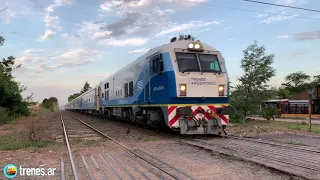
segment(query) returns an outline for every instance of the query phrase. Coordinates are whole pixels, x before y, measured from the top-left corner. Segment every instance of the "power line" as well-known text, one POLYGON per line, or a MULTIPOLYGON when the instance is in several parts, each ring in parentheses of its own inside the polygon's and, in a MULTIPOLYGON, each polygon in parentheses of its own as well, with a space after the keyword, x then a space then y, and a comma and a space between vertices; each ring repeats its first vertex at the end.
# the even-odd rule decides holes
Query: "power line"
POLYGON ((276 6, 289 8, 303 10, 316 12, 320 12, 320 10, 312 9, 298 7, 285 5, 270 3, 258 1, 252 0, 243 0, 241 1, 245 1, 249 2, 262 4, 276 6))
POLYGON ((305 17, 301 16, 288 15, 273 13, 266 12, 254 10, 245 9, 232 7, 219 5, 211 4, 208 3, 194 2, 186 0, 178 0, 181 1, 194 4, 198 4, 210 6, 221 8, 237 10, 242 11, 252 12, 259 13, 267 14, 272 15, 277 15, 291 17, 299 18, 304 19, 319 20, 320 22, 320 19, 318 18, 305 17))

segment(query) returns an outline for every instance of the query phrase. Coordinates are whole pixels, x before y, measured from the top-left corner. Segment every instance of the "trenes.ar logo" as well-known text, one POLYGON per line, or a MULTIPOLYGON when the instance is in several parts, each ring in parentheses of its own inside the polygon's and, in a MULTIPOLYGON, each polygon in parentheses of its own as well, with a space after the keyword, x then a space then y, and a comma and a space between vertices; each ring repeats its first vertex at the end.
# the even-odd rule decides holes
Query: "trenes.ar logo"
POLYGON ((3 173, 4 171, 4 175, 8 178, 13 178, 17 176, 18 172, 18 171, 17 167, 13 164, 7 164, 4 168, 3 173))

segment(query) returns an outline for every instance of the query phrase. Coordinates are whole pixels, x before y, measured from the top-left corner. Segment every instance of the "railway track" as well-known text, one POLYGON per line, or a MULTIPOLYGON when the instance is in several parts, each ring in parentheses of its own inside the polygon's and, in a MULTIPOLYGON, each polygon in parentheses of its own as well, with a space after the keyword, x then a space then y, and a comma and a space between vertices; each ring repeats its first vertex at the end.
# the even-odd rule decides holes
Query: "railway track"
POLYGON ((239 159, 252 162, 280 171, 307 179, 314 180, 320 180, 320 152, 318 149, 310 147, 304 147, 286 144, 277 143, 275 142, 258 139, 250 138, 243 138, 232 136, 231 137, 218 139, 197 139, 183 138, 179 141, 182 143, 201 148, 239 159))
POLYGON ((129 179, 133 180, 138 179, 195 179, 183 171, 182 171, 166 163, 146 152, 139 150, 132 150, 100 131, 76 117, 66 112, 60 112, 60 115, 64 133, 65 140, 68 151, 68 158, 63 158, 61 161, 61 179, 92 179, 90 180, 98 179, 102 179, 106 180, 111 179, 129 179), (111 141, 116 150, 107 152, 95 153, 87 155, 77 153, 72 150, 74 142, 85 138, 96 139, 103 141, 111 141), (66 171, 67 164, 71 165, 72 170, 66 171), (78 170, 80 169, 86 169, 84 170, 78 170))

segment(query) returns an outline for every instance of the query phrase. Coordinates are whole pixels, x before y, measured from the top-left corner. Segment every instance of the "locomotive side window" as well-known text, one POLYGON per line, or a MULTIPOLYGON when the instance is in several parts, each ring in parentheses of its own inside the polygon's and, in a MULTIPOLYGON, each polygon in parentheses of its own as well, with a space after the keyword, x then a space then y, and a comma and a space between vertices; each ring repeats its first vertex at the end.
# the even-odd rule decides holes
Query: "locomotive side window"
POLYGON ((197 58, 195 53, 178 53, 177 51, 176 56, 179 69, 180 72, 199 72, 200 70, 197 58))
POLYGON ((107 83, 106 86, 107 90, 109 87, 109 83, 107 83))
POLYGON ((133 95, 133 81, 129 82, 129 96, 132 97, 133 95))
POLYGON ((221 71, 217 55, 201 54, 199 54, 199 58, 201 66, 202 71, 206 72, 210 72, 214 71, 215 72, 219 72, 221 71))
POLYGON ((124 96, 127 97, 128 97, 128 83, 124 84, 124 96))
POLYGON ((158 56, 156 57, 151 59, 150 64, 150 72, 151 76, 153 74, 155 74, 159 72, 159 57, 158 56))

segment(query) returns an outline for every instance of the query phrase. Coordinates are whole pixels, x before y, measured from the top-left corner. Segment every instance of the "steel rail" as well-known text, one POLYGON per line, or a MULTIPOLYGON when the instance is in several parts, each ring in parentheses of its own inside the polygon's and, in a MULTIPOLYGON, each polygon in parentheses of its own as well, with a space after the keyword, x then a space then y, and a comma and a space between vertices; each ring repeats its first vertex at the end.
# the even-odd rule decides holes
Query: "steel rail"
POLYGON ((158 169, 166 174, 171 177, 177 180, 179 179, 177 178, 173 175, 167 172, 161 168, 155 165, 146 159, 134 152, 128 148, 124 145, 115 140, 109 136, 105 134, 97 129, 86 123, 80 119, 74 116, 69 113, 65 112, 67 114, 73 118, 79 121, 88 127, 89 127, 101 135, 109 139, 123 148, 132 154, 138 157, 154 167, 158 169))
MULTIPOLYGON (((280 160, 275 158, 271 158, 266 155, 256 153, 249 150, 244 149, 238 150, 240 149, 234 149, 229 147, 225 147, 222 145, 218 145, 204 142, 196 140, 186 140, 182 141, 179 142, 189 145, 204 148, 204 149, 214 151, 213 149, 207 147, 205 144, 209 145, 213 145, 221 149, 223 149, 236 152, 237 153, 244 154, 248 156, 247 158, 241 157, 238 158, 248 161, 248 160, 248 159, 256 157, 261 159, 263 161, 270 162, 268 163, 275 164, 281 163, 301 168, 299 170, 303 171, 306 170, 310 170, 316 173, 320 173, 319 169, 310 168, 305 166, 294 163, 290 163, 290 162, 284 160, 280 160), (192 141, 196 142, 194 143, 200 143, 198 144, 193 144, 192 141)), ((285 172, 291 174, 297 175, 304 178, 309 179, 313 179, 310 177, 308 177, 309 174, 305 172, 305 174, 296 174, 291 171, 290 173, 289 171, 282 169, 283 170, 275 168, 269 165, 265 165, 264 163, 259 162, 259 164, 276 169, 280 171, 285 172)), ((229 153, 223 152, 222 154, 230 155, 229 154, 229 153)), ((220 151, 217 152, 221 153, 220 151)), ((253 160, 249 160, 250 161, 252 161, 253 160)))
POLYGON ((68 137, 65 126, 62 114, 61 115, 61 111, 59 111, 60 113, 60 117, 62 124, 64 133, 65 139, 67 146, 68 151, 70 160, 71 162, 72 169, 74 177, 75 180, 79 180, 78 174, 76 169, 75 165, 71 151, 71 150, 68 137))
MULTIPOLYGON (((233 146, 231 143, 228 147, 228 145, 218 145, 218 147, 225 149, 229 149, 230 150, 239 152, 243 153, 243 151, 244 151, 255 156, 259 156, 276 161, 278 161, 284 163, 289 164, 307 169, 308 169, 320 172, 320 169, 318 168, 302 165, 292 162, 284 160, 282 160, 279 158, 267 157, 267 155, 259 154, 261 152, 267 154, 268 152, 272 155, 277 155, 277 153, 274 151, 268 151, 268 149, 262 149, 258 147, 254 146, 248 146, 240 144, 235 144, 234 142, 233 146), (233 149, 237 147, 241 149, 233 149)), ((217 146, 217 145, 209 142, 197 141, 196 142, 205 144, 209 145, 213 145, 217 146)), ((290 154, 287 155, 283 154, 282 155, 278 154, 279 155, 277 156, 282 156, 282 158, 289 158, 290 156, 290 154), (288 157, 285 157, 286 156, 288 157)), ((305 160, 303 160, 304 164, 307 163, 305 160)), ((294 159, 295 159, 293 155, 291 158, 294 159)), ((301 159, 297 159, 295 160, 299 160, 301 159)))

